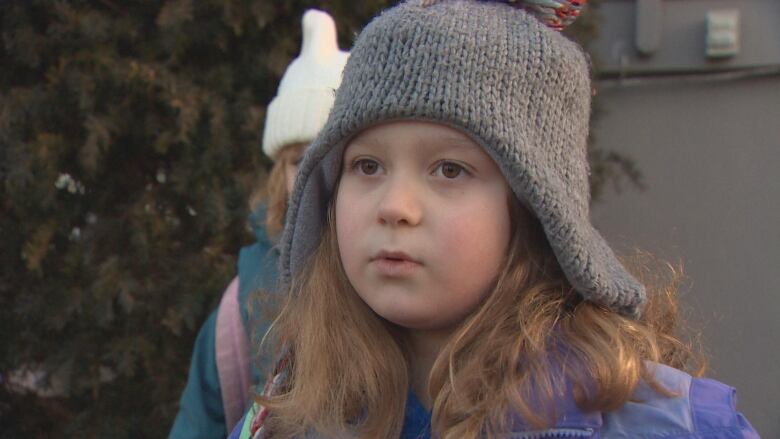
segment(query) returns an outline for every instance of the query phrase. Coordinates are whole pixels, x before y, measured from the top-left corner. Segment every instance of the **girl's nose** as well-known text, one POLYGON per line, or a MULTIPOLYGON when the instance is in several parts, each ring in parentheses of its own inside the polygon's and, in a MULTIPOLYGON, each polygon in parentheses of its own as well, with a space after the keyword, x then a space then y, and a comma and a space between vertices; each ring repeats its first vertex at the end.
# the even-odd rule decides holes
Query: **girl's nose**
POLYGON ((422 218, 422 196, 421 189, 411 182, 405 179, 396 177, 388 181, 386 189, 382 192, 378 207, 378 220, 380 224, 392 226, 415 226, 419 224, 422 218))

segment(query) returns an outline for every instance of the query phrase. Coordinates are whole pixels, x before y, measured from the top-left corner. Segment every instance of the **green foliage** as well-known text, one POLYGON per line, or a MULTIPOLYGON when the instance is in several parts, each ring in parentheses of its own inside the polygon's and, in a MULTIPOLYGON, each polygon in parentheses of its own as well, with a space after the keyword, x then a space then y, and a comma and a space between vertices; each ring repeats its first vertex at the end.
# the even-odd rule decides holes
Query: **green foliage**
MULTIPOLYGON (((194 334, 234 271, 236 250, 251 239, 244 227, 248 194, 263 171, 260 143, 265 104, 273 96, 280 75, 300 45, 300 17, 306 5, 293 2, 212 1, 123 2, 107 1, 20 1, 1 4, 2 40, 0 79, 0 178, 0 233, 3 237, 0 289, 0 368, 2 378, 0 436, 47 436, 54 425, 68 437, 160 437, 169 428, 186 375, 194 334), (24 392, 9 377, 28 370, 41 379, 38 392, 54 394, 45 398, 24 392)), ((342 27, 347 38, 379 5, 363 2, 364 11, 350 10, 352 27, 342 27)), ((333 8, 347 10, 346 2, 333 8)))
MULTIPOLYGON (((338 22, 342 47, 350 47, 354 34, 378 11, 391 1, 267 1, 263 0, 73 1, 26 0, 0 3, 0 230, 3 241, 0 250, 0 437, 50 437, 55 431, 66 437, 161 437, 170 427, 186 377, 194 335, 234 272, 236 251, 251 239, 245 228, 248 196, 268 164, 259 151, 266 104, 274 94, 281 73, 300 47, 300 17, 308 6, 330 11, 338 22), (26 389, 18 382, 25 372, 39 383, 26 389)), ((584 26, 580 39, 593 33, 584 26)))

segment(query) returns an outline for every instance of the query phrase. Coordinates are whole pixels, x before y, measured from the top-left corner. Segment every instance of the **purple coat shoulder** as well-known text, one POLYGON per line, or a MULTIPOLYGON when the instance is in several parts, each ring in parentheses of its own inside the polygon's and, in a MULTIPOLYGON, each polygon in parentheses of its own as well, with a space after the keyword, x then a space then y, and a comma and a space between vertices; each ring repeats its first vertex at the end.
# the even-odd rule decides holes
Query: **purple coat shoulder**
POLYGON ((561 409, 555 427, 545 430, 532 430, 521 418, 516 420, 511 439, 561 439, 565 438, 612 439, 760 439, 759 435, 742 414, 736 410, 736 389, 711 379, 697 378, 671 367, 655 363, 648 363, 648 367, 658 383, 667 390, 674 392, 675 396, 669 397, 659 394, 645 383, 641 383, 635 391, 633 399, 614 412, 583 412, 575 402, 570 382, 566 395, 558 404, 561 409))
POLYGON ((666 388, 675 392, 678 396, 669 398, 656 393, 645 384, 640 385, 635 394, 634 401, 626 404, 619 410, 602 415, 602 423, 597 436, 604 439, 632 438, 659 439, 759 439, 759 435, 746 419, 736 408, 736 389, 711 379, 694 378, 688 374, 673 368, 658 364, 649 364, 650 368, 659 383, 666 388))

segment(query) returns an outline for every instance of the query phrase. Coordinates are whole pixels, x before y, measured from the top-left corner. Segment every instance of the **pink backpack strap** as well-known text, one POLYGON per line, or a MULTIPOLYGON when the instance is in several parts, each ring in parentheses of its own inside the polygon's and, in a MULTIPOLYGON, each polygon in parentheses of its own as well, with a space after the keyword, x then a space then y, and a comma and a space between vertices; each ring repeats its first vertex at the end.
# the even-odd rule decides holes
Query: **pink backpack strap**
POLYGON ((216 360, 227 429, 231 428, 241 419, 249 405, 250 399, 250 372, 249 341, 240 312, 239 293, 239 278, 235 277, 224 292, 219 307, 216 323, 216 360))

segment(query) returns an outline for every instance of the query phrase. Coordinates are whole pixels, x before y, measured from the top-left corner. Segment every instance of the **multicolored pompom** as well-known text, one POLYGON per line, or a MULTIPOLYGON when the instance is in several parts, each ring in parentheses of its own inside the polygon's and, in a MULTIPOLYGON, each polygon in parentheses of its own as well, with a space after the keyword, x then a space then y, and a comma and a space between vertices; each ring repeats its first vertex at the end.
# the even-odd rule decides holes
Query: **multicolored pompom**
MULTIPOLYGON (((588 0, 477 0, 480 1, 490 1, 498 3, 504 3, 514 7, 524 8, 535 15, 538 19, 551 28, 559 31, 565 28, 574 22, 579 16, 582 9, 588 0)), ((422 0, 422 6, 431 6, 441 0, 422 0)))

